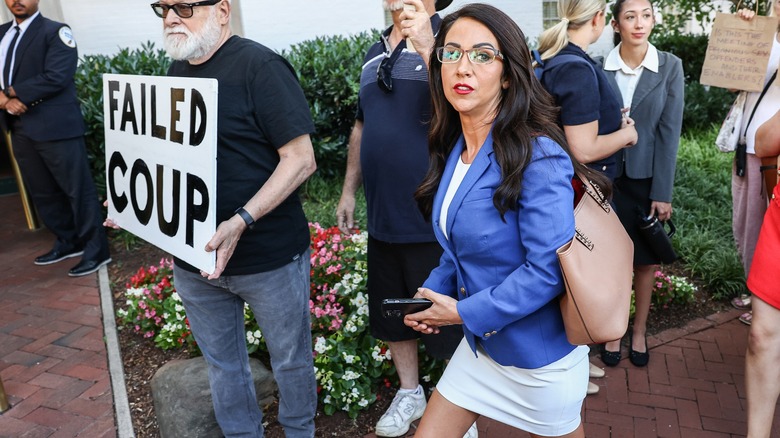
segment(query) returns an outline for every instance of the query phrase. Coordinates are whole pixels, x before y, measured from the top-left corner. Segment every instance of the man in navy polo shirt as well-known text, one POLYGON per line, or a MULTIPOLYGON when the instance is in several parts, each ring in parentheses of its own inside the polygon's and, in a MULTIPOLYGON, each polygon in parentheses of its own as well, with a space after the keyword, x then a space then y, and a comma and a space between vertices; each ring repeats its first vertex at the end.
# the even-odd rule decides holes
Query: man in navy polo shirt
MULTIPOLYGON (((401 318, 384 319, 381 312, 381 299, 412 297, 434 267, 438 265, 442 250, 434 236, 432 226, 419 212, 413 194, 428 168, 428 149, 427 138, 430 116, 430 95, 426 62, 433 49, 433 36, 442 21, 436 11, 445 8, 451 1, 417 0, 394 1, 383 0, 385 8, 392 12, 393 25, 383 32, 381 39, 368 50, 361 75, 356 121, 350 138, 347 169, 341 197, 337 210, 337 220, 341 231, 347 233, 354 228, 355 193, 362 182, 366 197, 368 222, 368 286, 370 324, 372 335, 387 342, 400 380, 400 388, 391 405, 376 425, 376 435, 389 437, 402 436, 407 432, 412 422, 421 417, 426 406, 425 394, 419 384, 417 332, 405 326, 401 318), (404 3, 415 7, 415 11, 404 10, 404 3)), ((463 335, 461 326, 452 326, 437 335, 421 335, 427 353, 438 359, 449 359, 463 335)), ((477 427, 472 427, 471 436, 475 436, 477 427)))

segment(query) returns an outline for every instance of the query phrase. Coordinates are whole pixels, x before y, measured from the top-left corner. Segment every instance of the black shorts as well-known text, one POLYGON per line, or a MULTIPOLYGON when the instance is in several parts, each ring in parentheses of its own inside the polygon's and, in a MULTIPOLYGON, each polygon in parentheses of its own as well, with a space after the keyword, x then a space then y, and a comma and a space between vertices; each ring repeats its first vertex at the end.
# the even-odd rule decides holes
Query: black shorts
POLYGON ((436 359, 450 359, 463 336, 461 325, 443 327, 438 335, 428 335, 422 334, 404 325, 402 318, 384 318, 381 311, 381 301, 386 298, 412 298, 434 268, 438 266, 442 251, 438 242, 396 244, 377 240, 369 236, 367 253, 368 259, 368 274, 367 283, 370 327, 372 336, 383 341, 397 342, 411 340, 420 338, 424 343, 427 353, 436 359))

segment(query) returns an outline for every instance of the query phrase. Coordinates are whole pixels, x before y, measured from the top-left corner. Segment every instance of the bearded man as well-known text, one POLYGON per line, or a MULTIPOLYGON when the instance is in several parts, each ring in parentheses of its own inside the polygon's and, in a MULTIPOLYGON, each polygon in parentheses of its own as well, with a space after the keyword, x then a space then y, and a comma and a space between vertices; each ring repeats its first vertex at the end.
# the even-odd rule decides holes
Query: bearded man
POLYGON ((279 391, 279 420, 287 437, 313 437, 317 398, 312 353, 309 310, 310 241, 308 226, 297 191, 299 186, 317 169, 309 135, 314 129, 309 109, 292 66, 275 52, 258 43, 230 34, 231 3, 227 0, 211 0, 194 3, 166 0, 151 5, 155 13, 163 19, 165 49, 174 60, 168 76, 214 78, 219 81, 217 167, 217 230, 205 249, 216 252, 216 271, 209 276, 177 258, 174 265, 175 286, 182 300, 195 338, 209 366, 209 378, 216 417, 225 437, 263 437, 264 430, 248 362, 244 331, 244 303, 248 303, 254 312, 270 352, 271 366, 279 391))

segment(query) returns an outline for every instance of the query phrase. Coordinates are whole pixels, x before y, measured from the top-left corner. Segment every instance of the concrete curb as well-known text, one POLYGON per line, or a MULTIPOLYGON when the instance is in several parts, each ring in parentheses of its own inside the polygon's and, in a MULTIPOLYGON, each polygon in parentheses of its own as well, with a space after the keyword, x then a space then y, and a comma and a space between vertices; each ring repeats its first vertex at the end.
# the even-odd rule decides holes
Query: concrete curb
POLYGON ((103 265, 98 273, 101 307, 110 376, 114 402, 118 438, 134 438, 135 436, 131 418, 129 404, 124 376, 123 365, 117 333, 112 293, 110 288, 107 268, 103 265))

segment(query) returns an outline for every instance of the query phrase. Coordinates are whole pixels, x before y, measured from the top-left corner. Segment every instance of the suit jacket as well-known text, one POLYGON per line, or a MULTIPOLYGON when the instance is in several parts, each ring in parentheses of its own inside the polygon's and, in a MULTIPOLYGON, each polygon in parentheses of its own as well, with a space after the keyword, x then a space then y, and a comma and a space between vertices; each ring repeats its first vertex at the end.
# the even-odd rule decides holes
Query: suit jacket
MULTIPOLYGON (((657 73, 647 69, 643 71, 635 89, 629 116, 635 121, 638 138, 637 144, 632 147, 624 149, 624 163, 618 163, 618 176, 624 172, 628 177, 633 179, 652 178, 650 200, 665 202, 671 202, 682 121, 684 101, 684 80, 681 60, 670 53, 659 51, 659 68, 657 73)), ((616 71, 606 71, 608 81, 619 97, 620 92, 615 79, 616 71)))
MULTIPOLYGON (((85 131, 84 122, 76 92, 74 77, 78 61, 78 54, 74 42, 68 45, 70 30, 67 25, 53 21, 38 14, 17 44, 16 55, 11 84, 18 98, 28 107, 28 111, 20 116, 8 116, 5 120, 8 128, 12 129, 16 123, 21 123, 25 134, 35 141, 49 141, 73 138, 83 135, 85 131)), ((0 26, 0 35, 4 35, 14 23, 9 22, 0 26)))
POLYGON ((557 297, 565 290, 555 250, 570 240, 574 233, 572 176, 573 170, 570 159, 557 143, 543 136, 535 140, 531 160, 524 171, 518 209, 507 211, 503 220, 493 204, 493 195, 501 180, 501 171, 494 154, 491 135, 476 156, 449 206, 446 227, 448 240, 440 228, 440 214, 444 197, 463 147, 463 137, 458 141, 448 159, 433 205, 434 233, 444 250, 439 266, 432 271, 423 286, 458 299, 457 309, 462 319, 466 339, 475 354, 477 341, 492 359, 501 364, 527 368, 538 368, 558 360, 575 348, 567 342, 557 297))

